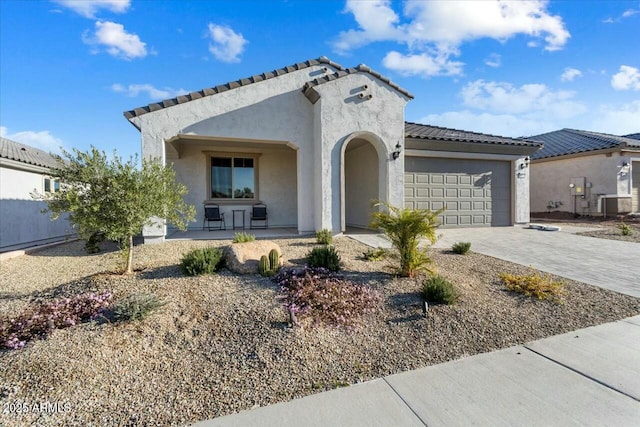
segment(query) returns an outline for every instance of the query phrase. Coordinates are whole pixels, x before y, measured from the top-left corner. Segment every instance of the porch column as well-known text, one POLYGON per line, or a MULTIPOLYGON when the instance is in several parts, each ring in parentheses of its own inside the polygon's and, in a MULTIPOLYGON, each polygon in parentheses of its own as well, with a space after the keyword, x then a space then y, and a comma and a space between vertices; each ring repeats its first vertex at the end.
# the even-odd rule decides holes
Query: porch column
MULTIPOLYGON (((163 165, 166 164, 166 157, 164 140, 156 135, 147 133, 143 131, 141 134, 142 138, 142 158, 147 159, 159 159, 163 165)), ((165 218, 152 217, 153 225, 144 226, 142 232, 144 243, 145 244, 163 243, 166 235, 166 222, 165 218)))

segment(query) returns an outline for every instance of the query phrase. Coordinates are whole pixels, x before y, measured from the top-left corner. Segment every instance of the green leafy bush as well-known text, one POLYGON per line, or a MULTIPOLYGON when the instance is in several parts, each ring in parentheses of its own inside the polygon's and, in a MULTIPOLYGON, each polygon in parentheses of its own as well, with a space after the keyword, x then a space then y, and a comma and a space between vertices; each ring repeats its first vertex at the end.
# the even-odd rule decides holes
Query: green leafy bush
POLYGON ((223 252, 217 248, 209 247, 211 248, 197 249, 193 250, 184 255, 181 261, 181 266, 183 273, 190 276, 212 274, 221 268, 223 264, 223 252))
POLYGON ((385 258, 387 254, 387 250, 383 248, 378 248, 374 249, 368 249, 367 251, 363 252, 363 258, 368 261, 377 261, 381 260, 385 258))
POLYGON ((555 302, 562 303, 565 292, 563 283, 559 281, 553 281, 550 275, 543 276, 534 268, 533 273, 522 275, 503 273, 498 275, 507 288, 512 291, 524 294, 526 296, 535 297, 541 300, 549 299, 555 302))
POLYGON ((117 321, 132 321, 141 320, 148 316, 150 313, 166 304, 166 303, 160 300, 153 294, 134 294, 116 302, 113 309, 114 316, 117 321))
POLYGON ((623 236, 627 236, 631 235, 632 231, 631 227, 623 222, 620 223, 622 224, 618 225, 619 230, 620 228, 621 233, 623 236))
POLYGON ((322 267, 334 272, 340 270, 341 257, 333 246, 314 247, 307 255, 307 264, 311 267, 322 267))
POLYGON ((406 277, 415 277, 419 270, 429 270, 430 259, 426 250, 418 247, 421 239, 425 239, 434 244, 437 239, 435 231, 438 225, 438 216, 443 210, 436 211, 424 210, 403 209, 381 202, 373 206, 385 206, 389 212, 382 211, 372 213, 371 227, 382 230, 397 251, 400 263, 399 274, 406 277))
POLYGON ((444 304, 451 305, 456 303, 459 295, 452 283, 443 277, 438 275, 433 275, 424 281, 423 284, 422 294, 426 301, 436 304, 444 304))
POLYGON ((452 251, 457 254, 465 254, 469 251, 471 246, 471 242, 456 242, 452 247, 452 251))
POLYGON ((282 299, 285 307, 298 321, 308 319, 317 324, 325 324, 331 326, 354 326, 365 314, 375 312, 379 306, 381 298, 377 292, 368 286, 355 283, 325 268, 311 268, 306 266, 302 268, 284 268, 271 280, 279 285, 283 295, 282 299))
POLYGON ((234 243, 242 243, 255 241, 256 237, 252 234, 244 232, 238 232, 240 233, 235 233, 235 234, 232 241, 234 243))
POLYGON ((321 230, 316 232, 316 240, 318 244, 330 245, 332 242, 332 236, 333 238, 331 231, 327 229, 323 229, 321 230))

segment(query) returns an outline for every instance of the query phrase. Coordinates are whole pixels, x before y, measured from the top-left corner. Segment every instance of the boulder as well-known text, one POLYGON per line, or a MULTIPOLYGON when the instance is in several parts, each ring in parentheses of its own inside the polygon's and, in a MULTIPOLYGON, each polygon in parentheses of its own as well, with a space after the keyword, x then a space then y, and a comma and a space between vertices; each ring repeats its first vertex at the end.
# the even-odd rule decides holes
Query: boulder
POLYGON ((268 255, 271 250, 275 249, 281 257, 282 252, 279 246, 274 242, 266 240, 257 240, 251 242, 233 243, 225 249, 225 255, 226 267, 233 272, 241 274, 251 274, 258 273, 260 256, 268 255))

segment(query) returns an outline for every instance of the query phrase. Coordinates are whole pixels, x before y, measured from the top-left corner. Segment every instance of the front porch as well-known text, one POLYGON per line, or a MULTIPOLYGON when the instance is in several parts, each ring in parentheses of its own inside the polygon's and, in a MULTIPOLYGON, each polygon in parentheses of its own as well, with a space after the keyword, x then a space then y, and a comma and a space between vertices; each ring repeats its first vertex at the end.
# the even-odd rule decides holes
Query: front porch
POLYGON ((167 234, 165 238, 167 241, 174 240, 232 240, 235 234, 242 232, 255 235, 257 239, 277 239, 297 237, 307 237, 307 235, 301 235, 296 228, 283 228, 276 227, 265 229, 245 229, 207 230, 201 230, 193 229, 185 231, 175 230, 168 230, 167 234))

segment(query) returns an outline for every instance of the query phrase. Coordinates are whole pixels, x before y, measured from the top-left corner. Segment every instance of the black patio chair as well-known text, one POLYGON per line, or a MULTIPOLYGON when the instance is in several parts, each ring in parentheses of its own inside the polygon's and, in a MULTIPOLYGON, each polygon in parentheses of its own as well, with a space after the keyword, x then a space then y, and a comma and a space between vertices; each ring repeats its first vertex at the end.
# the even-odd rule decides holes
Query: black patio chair
POLYGON ((212 231, 211 222, 218 222, 220 226, 212 228, 215 230, 222 230, 226 229, 226 226, 224 218, 224 213, 221 213, 220 210, 219 205, 216 204, 204 205, 204 212, 203 225, 202 229, 204 230, 204 225, 206 221, 209 229, 207 230, 212 231))
POLYGON ((268 228, 268 222, 267 207, 264 203, 261 203, 253 205, 250 217, 250 229, 257 228, 264 228, 264 229, 268 228), (264 224, 260 226, 254 226, 254 221, 260 222, 264 222, 264 224))

